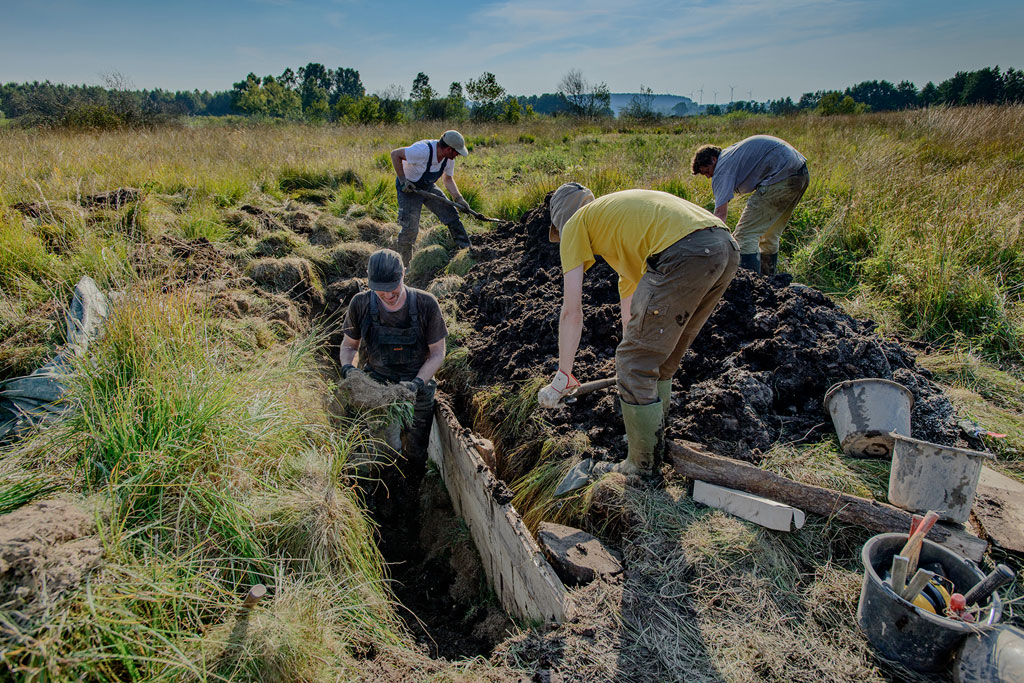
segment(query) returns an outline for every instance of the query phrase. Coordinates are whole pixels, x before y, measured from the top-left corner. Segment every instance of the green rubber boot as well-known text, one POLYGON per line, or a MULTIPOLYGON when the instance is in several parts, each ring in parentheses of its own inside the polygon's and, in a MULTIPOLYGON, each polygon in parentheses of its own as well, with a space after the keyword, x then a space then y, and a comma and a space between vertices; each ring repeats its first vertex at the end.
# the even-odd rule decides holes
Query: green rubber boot
POLYGON ((761 266, 760 253, 744 254, 740 254, 740 258, 739 267, 747 269, 759 274, 761 273, 761 266))
POLYGON ((663 427, 664 413, 661 401, 645 405, 635 405, 620 400, 621 409, 628 443, 628 455, 625 461, 614 466, 612 470, 625 474, 649 474, 653 472, 660 450, 663 446, 663 427))
POLYGON ((659 380, 657 383, 657 392, 663 408, 663 418, 667 420, 668 415, 671 405, 672 379, 668 379, 666 380, 659 380))

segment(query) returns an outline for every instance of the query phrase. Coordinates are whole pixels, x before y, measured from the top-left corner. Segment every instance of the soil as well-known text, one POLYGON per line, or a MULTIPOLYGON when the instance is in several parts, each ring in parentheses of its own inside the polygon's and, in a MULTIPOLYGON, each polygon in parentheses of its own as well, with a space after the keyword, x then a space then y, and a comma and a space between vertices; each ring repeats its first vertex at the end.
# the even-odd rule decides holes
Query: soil
MULTIPOLYGON (((819 440, 835 430, 822 402, 828 387, 842 380, 871 377, 890 379, 907 387, 914 394, 913 437, 954 446, 959 438, 952 405, 904 345, 876 334, 874 322, 854 319, 823 293, 793 282, 785 273, 769 279, 741 269, 683 360, 673 382, 673 399, 665 436, 701 442, 720 454, 755 461, 774 443, 819 440)), ((520 223, 499 226, 473 251, 478 263, 468 274, 457 299, 464 320, 477 332, 466 342, 479 384, 505 383, 552 375, 557 368, 557 328, 562 295, 558 247, 547 240, 549 217, 543 205, 526 214, 520 223)), ((584 283, 584 328, 573 374, 583 382, 615 375, 614 354, 621 337, 616 273, 601 261, 587 273, 584 283)), ((593 457, 619 459, 610 452, 624 450, 614 388, 579 398, 575 404, 544 415, 557 431, 582 430, 590 436, 593 457)))
POLYGON ((62 594, 77 587, 91 570, 101 564, 102 550, 99 539, 95 535, 95 518, 72 503, 60 499, 29 504, 0 517, 0 608, 30 614, 49 608, 62 594))

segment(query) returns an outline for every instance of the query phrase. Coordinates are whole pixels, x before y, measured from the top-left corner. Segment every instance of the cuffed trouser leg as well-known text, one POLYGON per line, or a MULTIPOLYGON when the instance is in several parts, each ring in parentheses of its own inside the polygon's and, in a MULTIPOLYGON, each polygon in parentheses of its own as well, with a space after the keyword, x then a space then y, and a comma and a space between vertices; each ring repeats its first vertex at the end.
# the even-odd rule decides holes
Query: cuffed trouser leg
POLYGON ((740 247, 740 252, 745 255, 750 253, 775 254, 779 251, 780 237, 798 203, 809 185, 809 176, 805 171, 770 186, 758 188, 749 198, 734 231, 734 236, 740 247))
POLYGON ((735 243, 725 229, 713 228, 695 232, 671 246, 659 255, 657 268, 648 268, 633 296, 630 318, 624 338, 616 349, 616 371, 620 398, 629 404, 644 405, 659 401, 657 381, 670 379, 678 367, 680 360, 708 318, 736 272, 739 258, 735 243))

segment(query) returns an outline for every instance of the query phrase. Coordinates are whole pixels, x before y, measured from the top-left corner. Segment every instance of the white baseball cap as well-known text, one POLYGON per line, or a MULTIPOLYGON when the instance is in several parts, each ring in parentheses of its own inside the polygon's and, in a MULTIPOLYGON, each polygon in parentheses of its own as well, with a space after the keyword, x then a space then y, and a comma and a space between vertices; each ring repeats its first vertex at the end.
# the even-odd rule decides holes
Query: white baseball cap
POLYGON ((467 156, 469 152, 468 153, 463 135, 455 130, 448 130, 441 136, 441 140, 447 145, 455 149, 459 155, 467 156))

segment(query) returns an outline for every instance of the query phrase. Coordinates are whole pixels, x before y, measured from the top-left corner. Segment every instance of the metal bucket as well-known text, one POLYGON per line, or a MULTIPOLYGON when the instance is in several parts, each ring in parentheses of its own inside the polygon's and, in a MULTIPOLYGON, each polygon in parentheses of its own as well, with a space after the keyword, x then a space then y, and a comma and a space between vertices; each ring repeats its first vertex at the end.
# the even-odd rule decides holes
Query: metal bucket
MULTIPOLYGON (((858 624, 874 648, 887 659, 896 661, 916 671, 935 672, 944 670, 953 654, 969 635, 991 629, 998 621, 1002 612, 1002 602, 996 592, 990 596, 987 610, 982 610, 976 623, 970 624, 927 612, 900 598, 881 578, 891 566, 892 559, 903 547, 908 539, 906 534, 889 533, 873 536, 862 548, 862 558, 865 570, 857 613, 858 624)), ((919 558, 919 566, 937 562, 942 566, 944 575, 952 581, 957 592, 965 593, 984 578, 984 574, 972 562, 933 542, 924 539, 919 558)))
POLYGON ((831 416, 843 451, 848 456, 858 458, 887 458, 891 456, 893 445, 892 432, 910 436, 910 416, 914 401, 912 393, 900 384, 885 379, 869 378, 839 382, 832 386, 825 395, 824 406, 831 416))
POLYGON ((992 456, 981 452, 934 444, 894 434, 895 444, 889 483, 888 496, 890 503, 909 511, 922 513, 933 510, 939 513, 943 519, 961 523, 968 519, 981 472, 983 460, 992 456))

